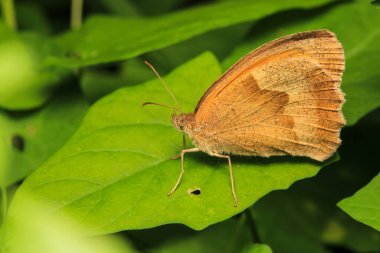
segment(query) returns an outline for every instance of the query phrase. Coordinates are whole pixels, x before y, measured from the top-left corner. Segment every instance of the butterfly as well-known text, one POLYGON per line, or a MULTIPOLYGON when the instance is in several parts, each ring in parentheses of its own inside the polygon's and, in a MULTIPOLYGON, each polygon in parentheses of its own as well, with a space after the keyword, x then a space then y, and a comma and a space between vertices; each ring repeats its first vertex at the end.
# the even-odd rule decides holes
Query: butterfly
MULTIPOLYGON (((194 152, 204 152, 212 156, 227 159, 229 167, 231 190, 235 206, 239 205, 235 191, 231 155, 271 157, 287 155, 308 157, 318 161, 324 161, 333 155, 341 143, 340 130, 346 124, 342 111, 342 106, 345 100, 344 95, 340 88, 342 77, 345 67, 344 52, 341 44, 333 33, 328 30, 314 30, 289 35, 270 42, 254 50, 241 59, 216 81, 202 96, 195 109, 194 113, 173 113, 172 122, 175 128, 189 136, 194 146, 193 148, 183 149, 178 156, 181 160, 181 172, 174 186, 168 195, 173 194, 178 187, 184 172, 184 154, 194 152)), ((164 81, 162 82, 174 100, 178 104, 174 96, 164 81)), ((161 80, 161 78, 152 66, 148 64, 161 80)), ((178 111, 178 107, 166 106, 178 111)), ((146 104, 160 104, 148 102, 146 104)))

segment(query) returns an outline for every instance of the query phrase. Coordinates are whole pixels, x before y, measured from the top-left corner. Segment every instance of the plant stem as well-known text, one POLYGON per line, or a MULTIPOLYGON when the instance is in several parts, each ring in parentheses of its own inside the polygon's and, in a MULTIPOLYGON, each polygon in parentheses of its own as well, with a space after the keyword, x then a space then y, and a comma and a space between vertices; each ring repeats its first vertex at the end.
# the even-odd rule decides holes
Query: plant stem
POLYGON ((1 0, 2 10, 4 19, 6 24, 10 29, 15 30, 17 29, 16 15, 15 12, 13 0, 1 0))
POLYGON ((72 30, 76 30, 80 28, 82 24, 82 20, 83 4, 83 0, 72 0, 71 9, 71 28, 72 30))

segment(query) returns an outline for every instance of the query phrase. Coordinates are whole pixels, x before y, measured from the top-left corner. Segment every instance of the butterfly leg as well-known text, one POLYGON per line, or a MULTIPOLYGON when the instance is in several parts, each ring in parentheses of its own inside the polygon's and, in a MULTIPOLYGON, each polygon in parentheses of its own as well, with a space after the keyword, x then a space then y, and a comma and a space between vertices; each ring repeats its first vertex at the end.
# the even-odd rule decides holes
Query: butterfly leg
POLYGON ((180 182, 184 172, 184 154, 187 153, 195 152, 199 152, 201 150, 198 148, 193 148, 189 149, 186 149, 182 150, 180 154, 181 160, 181 171, 179 176, 174 186, 170 192, 168 193, 169 197, 177 188, 180 182))
POLYGON ((232 164, 231 161, 230 156, 226 155, 222 155, 217 153, 212 152, 209 154, 216 157, 228 159, 229 168, 230 174, 230 180, 232 193, 234 200, 234 206, 237 207, 238 205, 238 201, 237 197, 235 193, 234 181, 233 176, 232 164))

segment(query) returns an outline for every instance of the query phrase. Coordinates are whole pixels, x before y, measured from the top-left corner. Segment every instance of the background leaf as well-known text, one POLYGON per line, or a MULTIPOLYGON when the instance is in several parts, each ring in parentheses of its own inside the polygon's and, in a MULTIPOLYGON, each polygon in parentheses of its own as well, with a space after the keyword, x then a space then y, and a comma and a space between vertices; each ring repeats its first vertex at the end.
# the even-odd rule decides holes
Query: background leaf
MULTIPOLYGON (((224 160, 215 159, 203 154, 189 155, 185 161, 186 175, 179 188, 171 197, 166 196, 179 174, 179 162, 169 159, 181 151, 181 134, 175 131, 169 122, 170 112, 162 108, 142 107, 143 102, 152 100, 160 102, 171 101, 169 97, 157 80, 145 84, 120 89, 98 101, 90 110, 80 128, 70 141, 35 173, 27 179, 16 195, 13 209, 23 198, 23 190, 30 190, 50 203, 54 203, 58 209, 67 210, 80 220, 93 225, 99 234, 128 229, 140 229, 170 223, 182 223, 195 229, 202 229, 209 225, 226 219, 240 212, 269 192, 276 189, 284 189, 297 180, 315 175, 322 165, 303 158, 274 158, 270 159, 250 158, 233 158, 236 188, 240 203, 238 208, 234 208, 230 190, 228 167, 224 160), (201 191, 201 195, 192 195, 190 190, 197 188, 201 191)), ((192 111, 199 98, 207 88, 220 74, 219 66, 214 57, 209 54, 205 54, 182 66, 170 74, 167 79, 185 111, 192 111)))
POLYGON ((252 26, 252 22, 250 23, 244 23, 215 30, 199 35, 180 43, 148 53, 143 57, 156 64, 154 65, 160 67, 161 72, 167 73, 168 71, 193 58, 205 51, 210 51, 220 59, 223 59, 230 54, 233 49, 247 36, 252 26))
POLYGON ((380 231, 380 174, 378 174, 371 182, 352 196, 343 200, 337 205, 341 208, 355 219, 364 223, 380 231))
POLYGON ((225 27, 244 22, 256 20, 262 17, 285 9, 294 8, 309 8, 329 2, 325 0, 317 0, 301 1, 291 0, 278 2, 274 0, 261 0, 255 1, 239 0, 237 5, 235 1, 221 2, 171 13, 153 18, 131 18, 108 16, 103 16, 91 17, 84 25, 81 31, 69 33, 58 38, 56 42, 61 46, 64 51, 73 53, 76 56, 66 60, 66 64, 73 66, 84 66, 107 62, 125 60, 147 52, 166 47, 211 30, 225 27))
POLYGON ((124 86, 127 82, 126 78, 121 77, 117 76, 113 73, 109 73, 105 71, 86 70, 82 73, 80 82, 81 88, 87 100, 93 102, 110 93, 115 90, 124 86))
POLYGON ((59 66, 52 58, 59 54, 59 50, 55 48, 51 41, 45 37, 34 33, 26 33, 19 35, 13 33, 9 31, 4 27, 0 26, 0 33, 1 37, 0 44, 0 84, 0 107, 15 110, 21 110, 33 108, 40 106, 47 101, 52 90, 61 79, 68 74, 68 69, 59 66))
POLYGON ((86 101, 77 94, 77 89, 72 90, 66 90, 55 96, 53 100, 44 107, 34 111, 18 113, 13 112, 0 111, 0 119, 1 131, 3 142, 0 147, 3 151, 2 154, 8 154, 1 157, 6 161, 6 165, 2 166, 3 174, 1 177, 4 186, 8 186, 27 176, 44 162, 50 156, 63 145, 74 132, 79 125, 81 120, 88 108, 86 101))

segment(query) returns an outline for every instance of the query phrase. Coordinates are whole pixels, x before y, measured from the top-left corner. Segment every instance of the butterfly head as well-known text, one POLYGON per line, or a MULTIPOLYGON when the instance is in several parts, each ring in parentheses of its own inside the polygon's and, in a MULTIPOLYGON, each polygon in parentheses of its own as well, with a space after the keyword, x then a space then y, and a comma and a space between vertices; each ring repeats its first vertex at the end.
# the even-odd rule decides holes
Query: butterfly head
POLYGON ((178 114, 178 115, 174 112, 172 115, 172 122, 175 128, 180 131, 183 132, 188 133, 189 130, 193 128, 194 122, 194 115, 191 113, 187 114, 183 113, 178 114))

